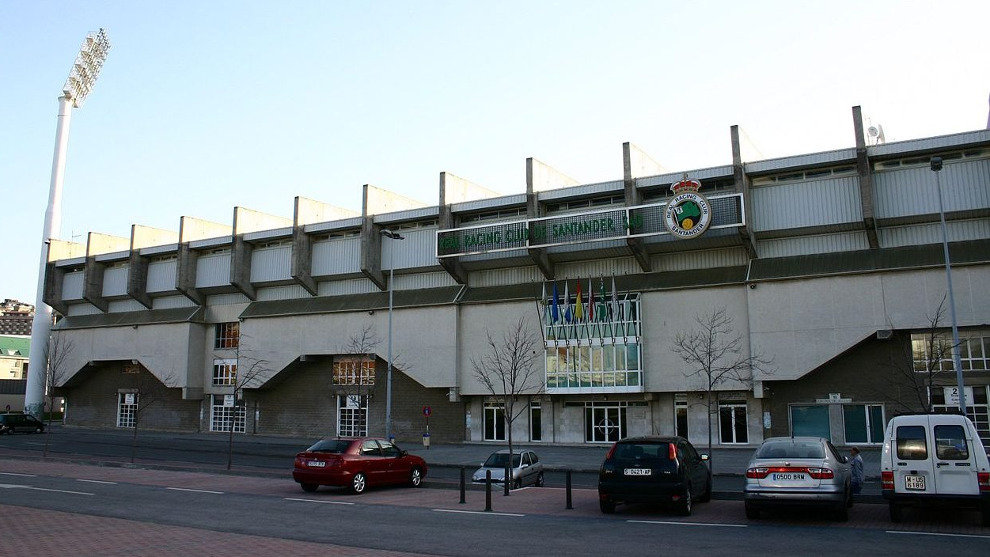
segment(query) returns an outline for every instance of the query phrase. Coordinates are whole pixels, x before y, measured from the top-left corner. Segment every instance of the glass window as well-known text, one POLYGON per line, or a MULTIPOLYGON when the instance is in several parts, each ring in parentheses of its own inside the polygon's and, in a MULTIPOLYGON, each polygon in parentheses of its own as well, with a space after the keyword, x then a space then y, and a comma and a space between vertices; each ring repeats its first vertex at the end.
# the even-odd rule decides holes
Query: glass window
POLYGON ((239 322, 230 322, 226 323, 219 323, 215 325, 215 338, 214 349, 228 349, 237 348, 239 344, 239 322))
POLYGON ((348 440, 333 439, 326 440, 321 440, 307 449, 310 452, 318 452, 334 454, 341 454, 348 450, 353 441, 348 440))
POLYGON ((831 439, 828 409, 827 405, 796 405, 790 407, 792 435, 799 436, 821 437, 827 439, 831 439))
POLYGON ((486 403, 484 410, 484 440, 491 440, 502 441, 506 439, 505 418, 504 406, 499 403, 486 403))
POLYGON ((884 430, 883 405, 843 405, 843 412, 846 443, 879 444, 883 441, 884 430))
POLYGON ((688 437, 688 419, 687 421, 688 412, 687 401, 686 400, 675 400, 675 413, 676 435, 686 438, 688 437))
POLYGON ((542 440, 542 410, 540 402, 532 402, 530 406, 530 437, 531 441, 538 441, 542 440))
POLYGON ((375 384, 375 360, 371 358, 362 358, 342 357, 334 359, 332 367, 333 377, 333 383, 336 385, 356 385, 371 386, 375 384))
POLYGON ((810 458, 825 458, 825 452, 820 441, 806 441, 784 440, 764 443, 758 451, 757 458, 787 458, 791 459, 810 458))
POLYGON ((745 403, 741 402, 727 402, 719 402, 719 412, 720 442, 726 444, 739 444, 748 443, 747 409, 745 403))
POLYGON ((390 442, 386 441, 379 441, 381 448, 382 454, 386 457, 400 457, 401 451, 397 446, 390 442))
POLYGON ((896 428, 896 454, 899 459, 908 460, 923 460, 927 459, 927 443, 924 426, 901 426, 896 428))
POLYGON ((218 358, 213 360, 213 386, 232 386, 236 384, 237 360, 226 358, 218 358))
POLYGON ((117 428, 134 428, 136 423, 137 401, 138 395, 135 393, 118 393, 117 424, 117 428))
POLYGON ((967 442, 963 427, 959 425, 935 425, 934 432, 937 458, 947 460, 969 460, 969 451, 967 442))
POLYGON ((339 436, 346 437, 361 437, 367 435, 368 411, 368 397, 365 395, 353 394, 338 395, 338 402, 337 431, 339 436))
POLYGON ((377 441, 373 440, 365 440, 362 444, 360 454, 363 456, 381 456, 381 450, 379 446, 377 441))
POLYGON ((236 404, 232 406, 226 406, 226 395, 211 395, 211 408, 210 431, 217 432, 230 432, 232 428, 234 433, 244 433, 246 428, 246 419, 245 406, 242 404, 236 404))

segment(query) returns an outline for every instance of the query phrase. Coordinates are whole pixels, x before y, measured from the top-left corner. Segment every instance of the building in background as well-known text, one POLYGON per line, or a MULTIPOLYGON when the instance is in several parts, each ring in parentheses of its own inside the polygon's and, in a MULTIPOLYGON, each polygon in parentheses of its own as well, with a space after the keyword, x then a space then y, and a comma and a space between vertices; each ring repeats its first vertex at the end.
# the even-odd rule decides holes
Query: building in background
POLYGON ((0 306, 0 335, 25 335, 30 336, 31 332, 31 325, 34 314, 34 306, 11 299, 5 299, 0 306))
POLYGON ((26 380, 29 358, 30 336, 9 335, 3 334, 0 337, 0 410, 23 410, 26 380))
POLYGON ((839 444, 879 445, 886 420, 903 411, 953 407, 954 365, 933 349, 944 344, 948 313, 935 320, 946 290, 935 182, 928 160, 942 156, 944 192, 969 412, 987 443, 990 359, 990 130, 867 146, 859 108, 854 106, 852 147, 762 161, 743 161, 735 126, 726 139, 733 155, 723 166, 669 173, 630 144, 623 145, 622 175, 603 183, 580 184, 534 159, 526 160, 526 193, 498 195, 445 172, 440 174, 438 204, 426 206, 365 185, 361 215, 296 197, 291 219, 235 208, 232 223, 210 223, 182 216, 177 233, 134 226, 129 239, 91 233, 85 245, 53 243, 46 275, 46 302, 64 316, 55 327, 73 343, 59 391, 66 397, 68 424, 169 429, 303 435, 384 435, 388 355, 393 353, 392 430, 400 440, 419 440, 428 428, 434 441, 506 441, 505 406, 477 377, 489 344, 522 319, 524 336, 536 340, 539 385, 522 393, 512 433, 515 441, 542 443, 608 443, 633 434, 680 434, 707 445, 710 416, 715 445, 751 447, 770 435, 815 434, 839 444), (720 382, 710 390, 674 350, 680 335, 697 330, 697 320, 720 310, 731 322, 723 339, 740 338, 740 354, 771 361, 750 378, 720 382))

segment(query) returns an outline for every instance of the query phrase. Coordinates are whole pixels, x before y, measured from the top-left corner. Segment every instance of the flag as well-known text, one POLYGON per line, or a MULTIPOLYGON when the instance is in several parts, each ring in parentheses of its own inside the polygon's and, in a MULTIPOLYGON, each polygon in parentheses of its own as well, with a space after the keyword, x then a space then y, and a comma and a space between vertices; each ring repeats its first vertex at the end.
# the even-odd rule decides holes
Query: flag
POLYGON ((557 323, 560 318, 560 313, 558 300, 559 298, 557 285, 555 280, 552 287, 552 293, 553 297, 551 305, 551 317, 553 323, 557 323))
POLYGON ((563 320, 568 323, 573 322, 573 316, 570 302, 568 284, 565 280, 564 306, 563 320))
POLYGON ((585 317, 584 313, 584 309, 582 299, 581 282, 582 281, 578 280, 577 285, 576 302, 574 315, 575 319, 579 322, 583 321, 585 317))
POLYGON ((595 300, 592 279, 589 278, 589 288, 588 317, 588 321, 595 321, 596 315, 595 300))
POLYGON ((606 293, 603 277, 600 277, 600 286, 599 290, 600 298, 600 304, 598 310, 598 316, 600 321, 607 321, 607 317, 608 317, 606 293))

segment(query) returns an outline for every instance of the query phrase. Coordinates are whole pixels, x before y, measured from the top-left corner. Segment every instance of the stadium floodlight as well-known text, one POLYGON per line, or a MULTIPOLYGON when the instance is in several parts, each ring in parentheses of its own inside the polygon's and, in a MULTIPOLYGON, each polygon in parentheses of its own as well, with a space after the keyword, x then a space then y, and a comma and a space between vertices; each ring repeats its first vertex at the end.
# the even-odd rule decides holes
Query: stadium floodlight
POLYGON ((62 95, 59 99, 59 108, 49 196, 41 242, 41 252, 36 295, 35 314, 32 324, 31 345, 25 399, 25 411, 43 420, 47 367, 47 351, 52 321, 52 309, 44 303, 45 276, 49 253, 50 239, 60 236, 61 216, 61 194, 67 148, 68 132, 72 107, 81 107, 93 87, 111 47, 105 29, 101 28, 97 33, 91 33, 85 38, 62 90, 62 95))

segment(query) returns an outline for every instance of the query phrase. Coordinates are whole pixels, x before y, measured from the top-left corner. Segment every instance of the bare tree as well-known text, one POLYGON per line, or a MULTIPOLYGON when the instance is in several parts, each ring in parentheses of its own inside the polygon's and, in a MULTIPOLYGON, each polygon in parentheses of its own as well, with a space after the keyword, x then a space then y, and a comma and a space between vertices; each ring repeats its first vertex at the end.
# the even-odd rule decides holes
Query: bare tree
POLYGON ((136 371, 126 374, 131 376, 130 380, 125 383, 130 385, 124 394, 134 394, 134 410, 131 455, 131 463, 135 461, 139 427, 147 410, 168 397, 168 389, 173 388, 176 380, 174 371, 169 371, 160 378, 139 364, 132 364, 136 371))
POLYGON ((246 408, 242 389, 256 387, 261 383, 260 378, 270 373, 271 368, 268 360, 251 358, 241 355, 238 344, 237 366, 233 371, 228 385, 234 398, 234 405, 231 417, 227 424, 228 436, 227 459, 226 467, 229 471, 232 465, 233 443, 233 436, 235 428, 235 423, 238 419, 238 413, 244 417, 246 408))
POLYGON ((951 360, 953 345, 945 329, 940 326, 946 310, 946 298, 944 294, 934 311, 925 314, 926 321, 924 332, 924 353, 915 352, 913 342, 898 345, 891 357, 888 366, 889 374, 880 380, 884 381, 874 389, 878 395, 890 400, 903 411, 910 412, 921 409, 927 412, 932 412, 931 395, 943 361, 951 360), (924 369, 919 369, 918 363, 924 363, 924 369))
POLYGON ((57 398, 57 388, 63 383, 67 375, 67 360, 73 349, 73 342, 61 331, 52 329, 44 360, 47 365, 45 384, 45 394, 47 410, 47 424, 43 454, 46 458, 50 444, 52 415, 55 411, 55 405, 57 398))
MULTIPOLYGON (((496 337, 491 331, 486 329, 487 352, 478 358, 472 358, 474 376, 502 406, 507 435, 510 465, 513 457, 513 440, 512 436, 513 424, 528 408, 528 404, 521 404, 530 396, 537 395, 544 391, 545 386, 542 367, 536 365, 543 353, 542 337, 531 330, 525 318, 520 318, 515 324, 509 327, 500 337, 496 337)), ((505 485, 509 485, 510 476, 506 476, 505 485)))
POLYGON ((713 414, 718 411, 716 393, 720 388, 734 383, 751 388, 756 371, 766 376, 773 373, 769 366, 773 363, 761 354, 749 354, 740 334, 735 332, 732 319, 723 305, 706 314, 695 315, 696 326, 693 330, 678 332, 670 349, 686 363, 685 376, 699 378, 701 382, 700 392, 704 393, 708 432, 708 451, 711 459, 713 425, 713 414))

